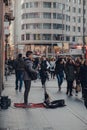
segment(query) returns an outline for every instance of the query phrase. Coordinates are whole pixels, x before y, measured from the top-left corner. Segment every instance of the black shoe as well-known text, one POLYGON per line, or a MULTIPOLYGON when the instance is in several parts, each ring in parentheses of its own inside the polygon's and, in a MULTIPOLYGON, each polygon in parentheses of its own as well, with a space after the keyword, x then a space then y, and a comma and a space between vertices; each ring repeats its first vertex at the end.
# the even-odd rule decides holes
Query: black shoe
POLYGON ((18 90, 17 86, 15 89, 16 90, 18 90))
POLYGON ((71 93, 70 96, 73 96, 71 93))
POLYGON ((61 91, 61 87, 59 87, 59 91, 61 91))
POLYGON ((66 95, 68 95, 68 91, 67 90, 66 95))
POLYGON ((19 93, 20 92, 23 90, 19 89, 19 93))

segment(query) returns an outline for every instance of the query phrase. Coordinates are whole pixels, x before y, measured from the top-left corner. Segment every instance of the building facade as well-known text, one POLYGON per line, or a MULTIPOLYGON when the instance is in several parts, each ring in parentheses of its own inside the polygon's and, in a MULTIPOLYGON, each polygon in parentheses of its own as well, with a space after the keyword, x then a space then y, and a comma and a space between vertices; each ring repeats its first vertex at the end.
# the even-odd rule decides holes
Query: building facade
POLYGON ((6 51, 7 53, 7 48, 9 44, 8 43, 8 38, 10 34, 9 28, 9 24, 10 25, 12 20, 14 19, 13 16, 13 11, 11 7, 12 7, 12 0, 0 0, 0 95, 1 97, 1 93, 4 88, 4 71, 5 65, 4 67, 5 62, 5 58, 7 61, 7 55, 6 51))
POLYGON ((56 53, 62 53, 68 51, 69 47, 69 45, 76 44, 83 44, 83 36, 85 33, 85 36, 87 31, 86 26, 86 0, 82 1, 84 0, 15 0, 15 20, 14 24, 15 28, 14 33, 14 40, 16 51, 20 51, 24 52, 29 49, 33 50, 34 52, 38 54, 42 54, 44 53, 48 55, 48 52, 50 55, 50 53, 54 55, 56 53))

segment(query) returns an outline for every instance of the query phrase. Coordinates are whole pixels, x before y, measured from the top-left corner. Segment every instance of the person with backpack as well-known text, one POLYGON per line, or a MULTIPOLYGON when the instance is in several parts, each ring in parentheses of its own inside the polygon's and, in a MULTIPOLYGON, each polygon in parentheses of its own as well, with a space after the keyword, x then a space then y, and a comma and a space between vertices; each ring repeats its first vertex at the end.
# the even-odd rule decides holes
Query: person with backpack
POLYGON ((20 55, 19 53, 15 61, 14 62, 14 66, 16 79, 15 84, 16 85, 15 89, 18 90, 18 88, 21 93, 23 83, 23 79, 24 67, 24 61, 22 57, 22 56, 21 52, 20 55), (20 81, 20 85, 19 83, 20 81))

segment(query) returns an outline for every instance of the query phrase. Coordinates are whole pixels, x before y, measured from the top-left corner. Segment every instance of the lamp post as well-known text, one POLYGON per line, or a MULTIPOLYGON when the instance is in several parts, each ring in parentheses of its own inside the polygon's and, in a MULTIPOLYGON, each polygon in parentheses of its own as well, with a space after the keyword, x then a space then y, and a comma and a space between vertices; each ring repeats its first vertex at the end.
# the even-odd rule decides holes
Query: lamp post
POLYGON ((3 45, 4 41, 3 43, 4 39, 3 41, 3 34, 4 36, 3 31, 3 27, 4 19, 3 15, 4 17, 3 13, 4 15, 3 10, 3 0, 0 0, 0 95, 1 97, 1 93, 3 86, 3 66, 4 60, 3 62, 4 56, 4 52, 3 45))
POLYGON ((63 32, 64 34, 63 30, 64 28, 63 21, 63 12, 64 10, 62 6, 62 54, 63 52, 63 42, 64 38, 63 40, 63 32))
POLYGON ((85 43, 86 45, 85 40, 85 29, 84 31, 85 25, 84 21, 85 17, 84 11, 85 9, 85 0, 83 0, 83 38, 82 36, 83 42, 83 48, 84 60, 86 56, 86 52, 85 43))

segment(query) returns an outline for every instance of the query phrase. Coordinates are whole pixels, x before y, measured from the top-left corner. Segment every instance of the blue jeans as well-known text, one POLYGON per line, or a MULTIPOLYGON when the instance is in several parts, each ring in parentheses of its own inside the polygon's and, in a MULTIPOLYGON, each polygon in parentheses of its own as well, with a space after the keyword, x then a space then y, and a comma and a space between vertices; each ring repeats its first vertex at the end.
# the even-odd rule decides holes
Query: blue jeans
POLYGON ((15 80, 16 86, 16 90, 19 88, 20 91, 22 89, 23 81, 23 71, 19 70, 17 71, 16 72, 16 82, 15 80), (18 86, 19 81, 20 83, 18 86))
POLYGON ((61 86, 63 82, 64 76, 60 74, 57 74, 58 86, 60 87, 61 86))

